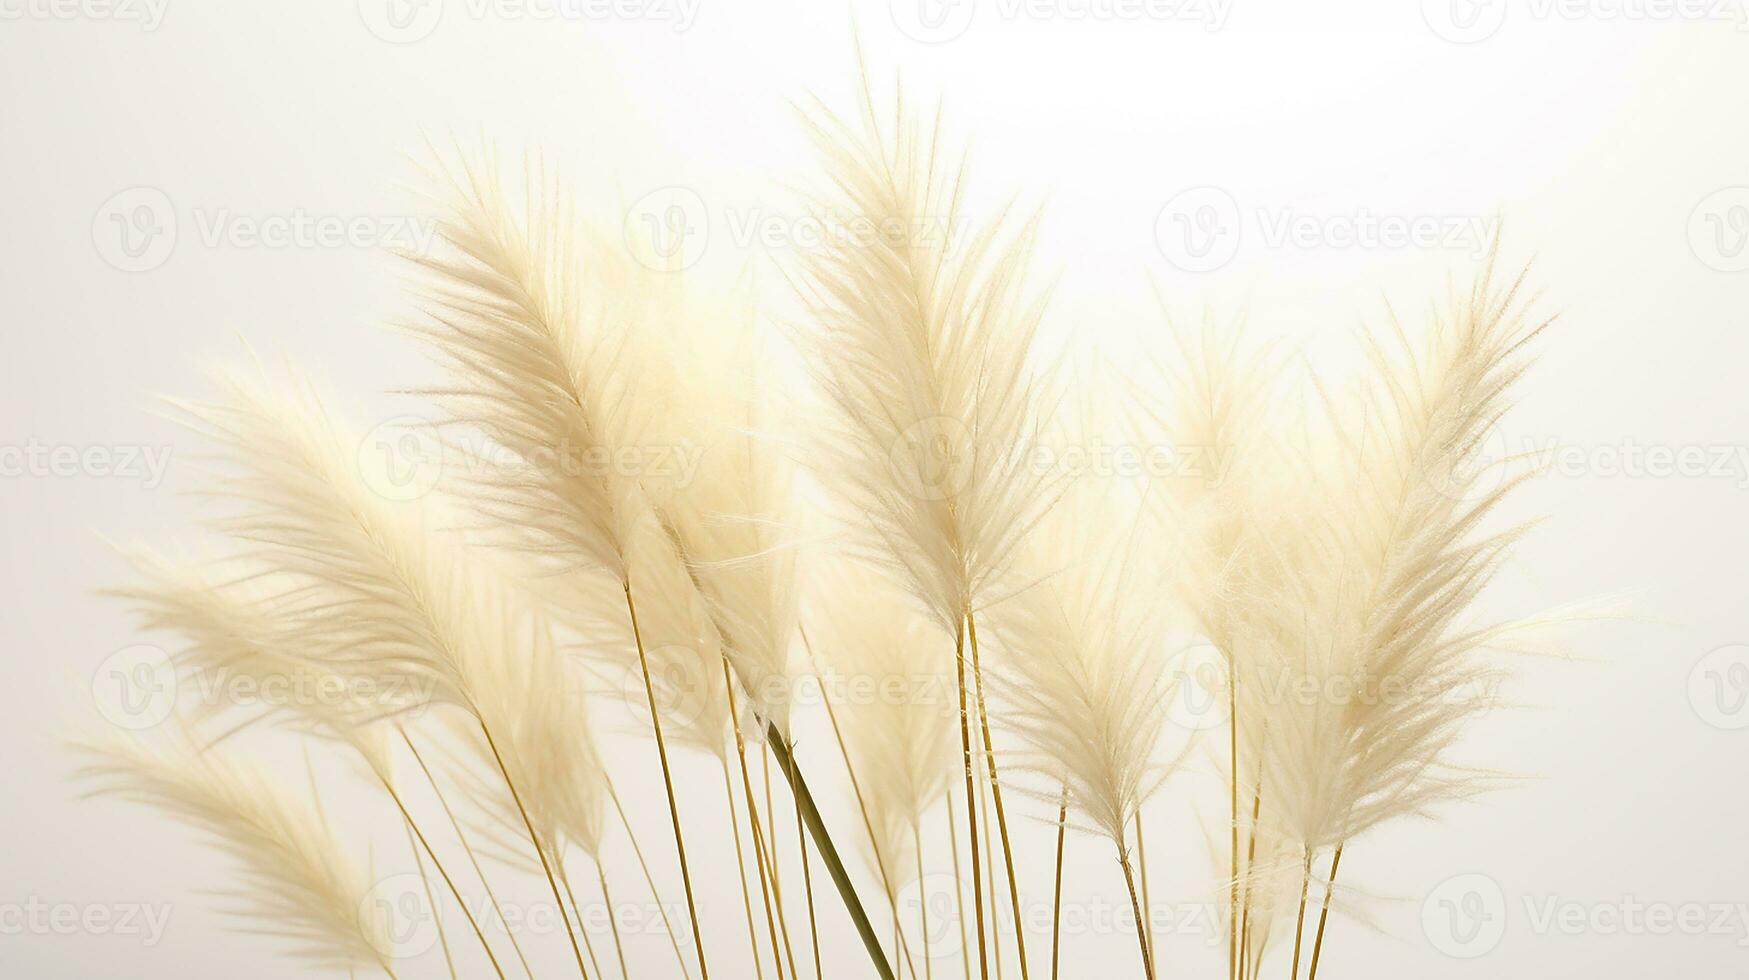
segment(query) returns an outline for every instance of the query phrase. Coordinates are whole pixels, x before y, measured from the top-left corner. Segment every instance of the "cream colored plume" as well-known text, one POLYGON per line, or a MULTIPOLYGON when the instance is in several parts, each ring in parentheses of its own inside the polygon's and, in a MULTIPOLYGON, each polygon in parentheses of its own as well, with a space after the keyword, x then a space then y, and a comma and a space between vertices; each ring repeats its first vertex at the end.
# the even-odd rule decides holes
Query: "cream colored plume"
POLYGON ((1032 541, 1025 566, 1036 584, 992 609, 989 620, 1002 648, 997 719, 1024 741, 1030 751, 1021 760, 1052 782, 1067 779, 1070 806, 1124 851, 1125 829, 1172 767, 1159 756, 1174 680, 1167 672, 1170 631, 1153 562, 1139 547, 1135 507, 1107 482, 1088 480, 1073 488, 1032 541))
POLYGON ((1411 342, 1400 328, 1368 345, 1374 374, 1353 411, 1338 409, 1321 472, 1301 471, 1308 500, 1279 539, 1288 569, 1278 588, 1246 604, 1237 646, 1257 653, 1250 710, 1267 714, 1264 805, 1276 809, 1286 833, 1310 852, 1338 845, 1393 817, 1424 812, 1433 804, 1487 786, 1486 778, 1451 765, 1447 757, 1466 720, 1492 703, 1498 667, 1484 651, 1516 624, 1477 622, 1469 607, 1523 527, 1490 530, 1484 522, 1524 475, 1504 473, 1505 460, 1486 461, 1487 439, 1524 367, 1522 348, 1545 324, 1526 319, 1518 280, 1501 290, 1490 281, 1491 263, 1473 288, 1435 318, 1423 343, 1411 342))
POLYGON ((201 751, 180 731, 170 745, 155 750, 134 739, 115 738, 82 746, 92 758, 81 774, 105 781, 103 792, 145 802, 203 829, 241 866, 238 879, 219 893, 233 901, 232 913, 248 921, 248 931, 281 938, 311 964, 334 970, 390 968, 388 927, 380 902, 372 899, 370 875, 349 859, 315 801, 297 799, 262 777, 260 765, 246 765, 215 750, 201 751))
POLYGON ((1011 222, 1005 209, 974 224, 962 201, 962 165, 938 141, 939 120, 919 119, 900 103, 887 132, 865 87, 861 118, 852 125, 821 109, 809 118, 810 131, 826 165, 833 191, 817 205, 828 221, 859 222, 874 234, 837 236, 803 258, 803 297, 811 326, 798 339, 826 406, 809 452, 811 467, 840 500, 861 551, 886 566, 950 634, 981 601, 1053 497, 1040 473, 1023 464, 1035 438, 1041 393, 1026 361, 1044 306, 1026 285, 1034 221, 1011 222))
POLYGON ((919 613, 913 600, 867 569, 841 561, 818 574, 817 600, 809 621, 824 694, 831 699, 876 837, 877 862, 895 890, 913 875, 911 854, 923 815, 948 790, 949 780, 963 772, 957 736, 957 705, 951 658, 942 654, 931 624, 919 613))

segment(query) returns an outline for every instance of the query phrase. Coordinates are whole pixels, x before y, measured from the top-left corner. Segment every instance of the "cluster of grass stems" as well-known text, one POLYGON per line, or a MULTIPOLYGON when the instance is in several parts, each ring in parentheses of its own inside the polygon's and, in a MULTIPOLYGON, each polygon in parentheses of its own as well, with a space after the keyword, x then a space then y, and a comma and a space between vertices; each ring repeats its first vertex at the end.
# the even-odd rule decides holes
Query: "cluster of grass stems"
POLYGON ((1487 785, 1486 775, 1449 765, 1446 751, 1492 690, 1493 650, 1518 648, 1526 623, 1477 623, 1467 611, 1521 529, 1491 530, 1485 518, 1517 482, 1476 464, 1537 331, 1518 287, 1486 269, 1415 329, 1397 323, 1362 338, 1363 376, 1334 387, 1279 350, 1212 327, 1181 331, 1148 371, 1101 363, 1097 383, 1073 387, 1034 339, 1047 308, 1029 270, 1037 220, 1009 212, 979 224, 964 216, 961 164, 941 145, 938 118, 878 113, 872 96, 850 122, 817 107, 802 113, 828 174, 815 205, 887 228, 959 227, 954 244, 898 236, 826 244, 784 270, 801 309, 774 346, 750 297, 699 297, 679 273, 646 269, 578 221, 560 185, 535 161, 510 174, 484 153, 431 175, 444 249, 414 256, 420 311, 406 326, 445 367, 445 383, 422 391, 442 410, 443 480, 432 494, 410 494, 294 371, 224 370, 213 401, 170 400, 171 411, 213 443, 216 557, 184 558, 131 548, 139 579, 120 590, 152 628, 180 635, 177 669, 386 683, 396 697, 258 709, 224 704, 175 718, 162 737, 90 740, 90 774, 203 827, 240 863, 234 909, 321 967, 397 973, 393 942, 364 872, 314 794, 276 785, 222 738, 268 726, 354 756, 401 823, 428 902, 460 905, 465 921, 437 923, 449 974, 535 975, 518 935, 480 922, 471 893, 497 907, 503 877, 533 871, 563 917, 571 967, 582 977, 628 976, 622 936, 586 930, 576 890, 593 887, 613 909, 604 849, 634 846, 645 893, 659 893, 653 865, 678 867, 685 918, 667 923, 676 975, 817 978, 858 970, 847 950, 821 947, 819 919, 841 905, 879 977, 936 977, 928 898, 902 923, 902 890, 925 879, 924 839, 949 841, 963 954, 939 975, 1058 977, 1065 836, 1072 830, 1107 839, 1134 915, 1139 976, 1174 972, 1150 934, 1143 807, 1196 749, 1225 775, 1216 842, 1228 980, 1256 980, 1275 948, 1282 975, 1316 980, 1345 851, 1371 827, 1487 785), (715 756, 726 795, 747 950, 707 949, 698 892, 697 827, 670 764, 680 750, 715 756), (638 840, 591 730, 604 678, 642 717, 665 794, 666 841, 638 840), (951 705, 925 698, 824 699, 833 751, 799 759, 787 690, 812 672, 869 678, 951 678, 951 705), (1166 446, 1203 465, 1145 481, 1082 478, 1015 463, 1040 446, 1082 445, 1095 437, 1166 446), (1224 721, 1202 745, 1176 739, 1169 712, 1197 647, 1215 652, 1224 721), (676 444, 703 449, 690 479, 596 463, 676 444), (818 766, 842 767, 856 819, 829 828, 806 777, 818 766), (1055 924, 1027 945, 1020 872, 1049 869, 1055 924), (1053 830, 1054 855, 1017 856, 1013 827, 1035 802, 1053 830), (782 352, 793 356, 810 383, 782 405, 782 352), (845 857, 864 856, 881 901, 858 889, 845 857), (1401 697, 1335 697, 1333 678, 1358 691, 1401 690, 1401 697), (783 888, 786 859, 801 869, 802 893, 783 888))

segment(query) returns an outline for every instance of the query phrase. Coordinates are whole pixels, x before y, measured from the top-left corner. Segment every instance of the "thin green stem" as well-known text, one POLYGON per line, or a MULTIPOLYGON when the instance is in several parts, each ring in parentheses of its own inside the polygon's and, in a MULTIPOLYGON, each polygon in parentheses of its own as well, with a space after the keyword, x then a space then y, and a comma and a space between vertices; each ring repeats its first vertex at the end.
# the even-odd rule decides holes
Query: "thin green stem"
POLYGON ((893 972, 846 870, 825 826, 799 767, 795 765, 789 749, 774 726, 768 726, 768 741, 793 778, 792 789, 801 804, 802 816, 816 847, 867 950, 881 980, 894 980, 893 972))

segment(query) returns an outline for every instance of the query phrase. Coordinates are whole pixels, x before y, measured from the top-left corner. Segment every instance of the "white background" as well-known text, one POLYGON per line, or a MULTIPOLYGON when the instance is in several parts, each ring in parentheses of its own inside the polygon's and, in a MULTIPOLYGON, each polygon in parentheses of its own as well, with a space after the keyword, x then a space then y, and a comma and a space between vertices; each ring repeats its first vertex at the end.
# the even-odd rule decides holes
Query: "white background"
MULTIPOLYGON (((151 392, 200 393, 200 363, 242 356, 240 337, 311 368, 365 426, 402 409, 382 392, 428 377, 417 354, 378 327, 407 309, 392 260, 367 244, 251 245, 248 230, 296 215, 335 220, 405 216, 424 137, 544 147, 610 224, 649 191, 679 185, 697 194, 709 230, 701 270, 731 273, 761 249, 737 244, 731 225, 782 211, 810 164, 789 104, 811 92, 847 112, 854 92, 853 21, 880 85, 899 72, 918 103, 945 98, 951 134, 972 144, 977 201, 1015 194, 1046 205, 1042 270, 1058 280, 1052 331, 1116 351, 1163 326, 1149 282, 1180 312, 1247 313, 1254 332, 1340 345, 1356 323, 1378 322, 1388 301, 1409 317, 1475 266, 1477 248, 1348 246, 1338 235, 1358 215, 1434 221, 1505 218, 1504 253, 1514 266, 1532 258, 1543 309, 1561 314, 1504 430, 1509 446, 1559 444, 1578 462, 1543 479, 1517 506, 1549 517, 1522 547, 1492 600, 1514 611, 1634 589, 1642 616, 1585 633, 1578 662, 1528 664, 1511 692, 1521 709, 1489 716, 1465 742, 1465 758, 1535 778, 1435 821, 1398 825, 1350 845, 1321 975, 1337 977, 1741 977, 1749 958, 1746 749, 1742 677, 1749 641, 1749 401, 1742 389, 1749 340, 1749 43, 1741 7, 1391 3, 1333 5, 1234 1, 1218 21, 1128 7, 941 5, 703 1, 683 30, 674 3, 637 16, 535 17, 546 8, 425 0, 406 32, 389 27, 385 0, 276 4, 168 0, 160 22, 140 23, 147 8, 0 0, 0 373, 5 602, 0 618, 0 911, 0 972, 17 978, 301 976, 269 940, 228 931, 201 890, 223 886, 228 867, 185 829, 122 802, 81 801, 61 739, 97 722, 83 706, 107 656, 143 638, 115 603, 93 594, 122 572, 97 535, 170 543, 184 533, 198 483, 192 442, 147 412, 151 392), (1231 260, 1206 273, 1175 267, 1171 201, 1203 186, 1240 218, 1231 260), (19 470, 17 446, 167 448, 168 477, 19 470), (161 941, 30 924, 18 912, 39 903, 88 909, 147 903, 173 912, 161 941), (1498 939, 1450 951, 1442 903, 1479 880, 1498 939), (1703 935, 1657 934, 1611 913, 1636 904, 1708 908, 1703 935), (177 225, 144 257, 128 257, 115 225, 145 205, 177 225), (1726 458, 1722 472, 1664 472, 1647 447, 1726 458), (1284 246, 1266 234, 1284 216, 1333 230, 1284 246), (1540 917, 1572 906, 1583 920, 1565 929, 1540 917), (939 31, 919 28, 918 11, 946 16, 939 31)), ((1219 856, 1219 783, 1205 764, 1159 796, 1148 813, 1155 904, 1207 903, 1219 856)), ((750 976, 721 815, 714 763, 682 761, 716 976, 750 976)), ((627 739, 613 757, 671 897, 678 897, 646 743, 627 739)), ((1065 977, 1139 976, 1131 937, 1093 928, 1065 938, 1065 977)), ((1092 911, 1125 900, 1104 844, 1072 843, 1065 902, 1092 911)), ((1162 976, 1217 976, 1224 938, 1205 932, 1162 939, 1162 976)), ((829 976, 863 976, 867 967, 835 900, 818 881, 829 976)), ((1049 830, 1026 818, 1017 841, 1029 903, 1048 901, 1049 830)), ((648 934, 630 940, 637 975, 671 975, 666 942, 648 934)), ((534 938, 547 975, 563 975, 562 942, 534 938)), ((851 820, 838 786, 822 777, 831 821, 851 820)), ((833 757, 817 737, 802 753, 826 770, 833 757)), ((440 976, 434 953, 402 976, 440 976)), ((401 859, 392 835, 377 842, 385 866, 401 859)))

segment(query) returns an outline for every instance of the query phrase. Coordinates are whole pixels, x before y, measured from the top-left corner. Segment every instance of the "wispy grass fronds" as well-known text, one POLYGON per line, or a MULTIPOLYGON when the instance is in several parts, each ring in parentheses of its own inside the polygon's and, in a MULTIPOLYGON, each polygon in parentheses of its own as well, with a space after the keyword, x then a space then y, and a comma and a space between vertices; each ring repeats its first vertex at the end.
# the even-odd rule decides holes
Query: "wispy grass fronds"
POLYGON ((103 781, 102 792, 149 804, 204 830, 240 867, 239 879, 218 893, 230 900, 232 913, 247 922, 248 931, 277 937, 311 965, 332 969, 380 969, 393 977, 388 926, 377 903, 369 900, 370 875, 351 859, 314 801, 298 798, 260 776, 261 766, 248 765, 215 750, 201 751, 187 733, 178 731, 163 747, 150 747, 138 739, 114 738, 82 744, 91 761, 82 769, 82 775, 103 781))

